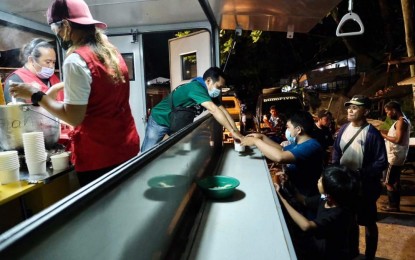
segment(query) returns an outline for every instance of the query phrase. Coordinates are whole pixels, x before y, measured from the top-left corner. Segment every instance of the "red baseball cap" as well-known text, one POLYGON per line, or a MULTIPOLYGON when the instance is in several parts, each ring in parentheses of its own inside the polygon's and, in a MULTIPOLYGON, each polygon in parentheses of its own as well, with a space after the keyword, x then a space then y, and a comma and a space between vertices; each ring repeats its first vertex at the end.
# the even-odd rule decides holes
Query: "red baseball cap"
POLYGON ((61 20, 65 19, 77 24, 86 25, 90 25, 94 24, 97 27, 103 29, 107 28, 107 25, 104 23, 93 19, 88 6, 83 0, 54 0, 50 5, 47 11, 47 20, 48 24, 50 24, 61 21, 61 20))

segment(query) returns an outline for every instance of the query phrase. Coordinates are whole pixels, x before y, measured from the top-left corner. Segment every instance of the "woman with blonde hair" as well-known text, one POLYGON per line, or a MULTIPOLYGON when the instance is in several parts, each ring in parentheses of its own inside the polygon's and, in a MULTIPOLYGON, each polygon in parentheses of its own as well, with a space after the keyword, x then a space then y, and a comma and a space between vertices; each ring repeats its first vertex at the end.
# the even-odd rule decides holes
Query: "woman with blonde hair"
POLYGON ((128 70, 124 60, 118 51, 108 40, 101 29, 106 29, 106 24, 93 19, 86 3, 82 0, 53 0, 47 11, 47 20, 56 36, 61 47, 67 51, 63 66, 65 98, 63 104, 55 102, 43 93, 26 84, 20 84, 10 88, 10 93, 16 97, 31 98, 34 105, 38 104, 59 118, 76 127, 71 135, 73 154, 73 159, 81 186, 94 180, 115 167, 137 155, 139 151, 139 138, 129 104, 129 91, 130 93, 128 70))

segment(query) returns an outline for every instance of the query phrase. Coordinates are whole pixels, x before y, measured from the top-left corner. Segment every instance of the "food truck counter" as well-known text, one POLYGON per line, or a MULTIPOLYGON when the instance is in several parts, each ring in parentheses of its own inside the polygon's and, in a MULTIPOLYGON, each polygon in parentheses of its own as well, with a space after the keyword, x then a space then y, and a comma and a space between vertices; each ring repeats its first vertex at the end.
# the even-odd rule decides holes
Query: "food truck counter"
POLYGON ((0 213, 2 216, 0 219, 0 233, 5 230, 27 219, 36 213, 40 211, 79 188, 73 167, 71 166, 66 169, 54 171, 50 168, 47 168, 47 173, 36 175, 29 175, 27 170, 23 169, 20 172, 20 180, 6 184, 0 185, 0 213))
POLYGON ((240 153, 235 151, 232 144, 225 144, 224 150, 216 172, 217 175, 224 175, 238 178, 240 184, 232 198, 224 200, 213 200, 207 199, 202 207, 200 221, 197 225, 196 234, 191 245, 190 259, 201 259, 205 260, 214 259, 296 259, 295 254, 276 193, 264 157, 257 148, 246 147, 245 152, 240 153))
POLYGON ((29 176, 28 170, 22 169, 20 172, 20 181, 13 182, 6 184, 0 185, 0 205, 4 204, 29 192, 41 187, 42 185, 47 184, 51 182, 55 179, 60 177, 73 171, 73 167, 71 166, 66 169, 59 170, 55 171, 51 168, 47 168, 47 173, 29 176))
POLYGON ((247 149, 243 154, 233 150, 233 144, 222 144, 222 128, 211 115, 207 115, 146 152, 132 159, 109 172, 93 182, 77 190, 0 235, 0 259, 97 259, 280 259, 296 259, 292 244, 270 176, 265 159, 257 149, 247 149), (229 175, 238 178, 241 184, 232 198, 220 201, 212 201, 206 198, 196 184, 199 179, 211 175, 229 175))

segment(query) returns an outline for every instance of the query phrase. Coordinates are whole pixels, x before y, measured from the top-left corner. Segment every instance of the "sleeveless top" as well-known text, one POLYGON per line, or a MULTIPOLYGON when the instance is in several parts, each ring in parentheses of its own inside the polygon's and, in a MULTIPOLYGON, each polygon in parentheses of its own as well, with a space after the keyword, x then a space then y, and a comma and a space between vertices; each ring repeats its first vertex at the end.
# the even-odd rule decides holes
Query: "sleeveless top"
POLYGON ((121 66, 126 83, 120 82, 114 83, 107 69, 98 59, 94 52, 86 45, 75 50, 85 61, 91 73, 92 78, 91 89, 86 112, 85 117, 81 124, 75 127, 74 131, 70 135, 72 143, 73 159, 76 172, 82 172, 102 169, 120 164, 130 159, 138 154, 139 150, 139 137, 135 125, 129 103, 129 97, 130 91, 128 70, 123 58, 119 54, 119 65, 121 66))
MULTIPOLYGON (((405 133, 403 133, 403 144, 396 144, 386 140, 386 144, 387 154, 389 164, 398 166, 404 164, 409 148, 410 127, 410 123, 408 119, 404 116, 403 119, 408 125, 407 129, 405 133)), ((390 128, 388 132, 388 136, 392 136, 395 137, 396 135, 396 121, 390 128)))

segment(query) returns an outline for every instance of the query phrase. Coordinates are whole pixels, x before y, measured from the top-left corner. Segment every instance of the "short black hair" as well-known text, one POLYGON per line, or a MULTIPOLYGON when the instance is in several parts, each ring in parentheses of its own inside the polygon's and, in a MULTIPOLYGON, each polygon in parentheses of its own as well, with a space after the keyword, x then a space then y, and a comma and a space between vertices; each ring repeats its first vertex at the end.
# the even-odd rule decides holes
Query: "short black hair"
POLYGON ((224 73, 220 68, 216 67, 212 67, 205 71, 205 73, 203 75, 203 80, 207 80, 209 77, 214 81, 212 82, 217 82, 219 79, 221 77, 226 80, 226 77, 224 73))
POLYGON ((310 113, 306 111, 301 110, 293 113, 288 120, 289 121, 290 121, 292 125, 296 127, 298 126, 302 128, 306 134, 311 136, 313 133, 314 126, 315 126, 313 117, 310 113))
POLYGON ((346 206, 353 207, 356 202, 359 191, 359 187, 358 183, 357 178, 354 173, 344 166, 336 165, 330 165, 323 170, 322 177, 322 183, 324 191, 326 194, 330 195, 339 206, 346 206))
POLYGON ((387 109, 394 109, 398 111, 398 112, 402 112, 401 110, 401 106, 399 102, 395 101, 389 101, 388 103, 384 105, 384 108, 387 109))
POLYGON ((321 110, 320 110, 317 115, 318 118, 320 119, 324 117, 332 117, 332 116, 331 112, 325 109, 321 110))

